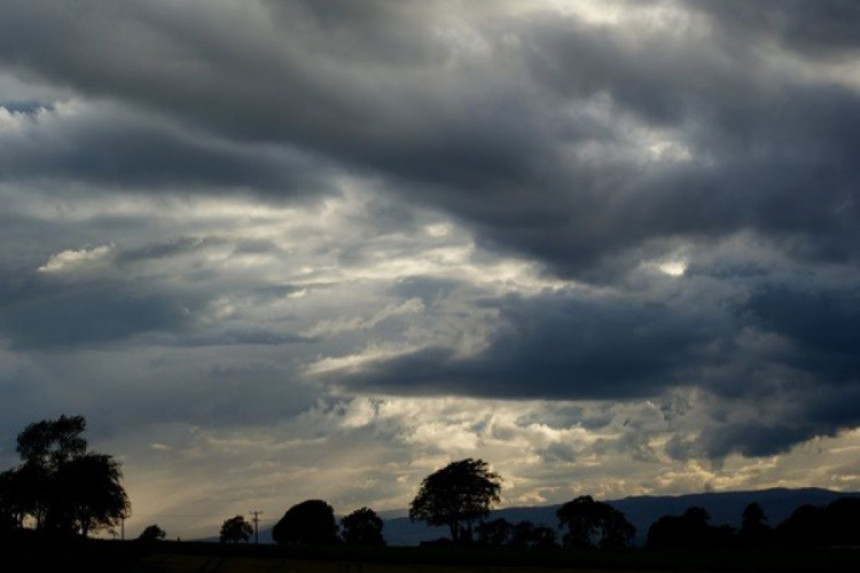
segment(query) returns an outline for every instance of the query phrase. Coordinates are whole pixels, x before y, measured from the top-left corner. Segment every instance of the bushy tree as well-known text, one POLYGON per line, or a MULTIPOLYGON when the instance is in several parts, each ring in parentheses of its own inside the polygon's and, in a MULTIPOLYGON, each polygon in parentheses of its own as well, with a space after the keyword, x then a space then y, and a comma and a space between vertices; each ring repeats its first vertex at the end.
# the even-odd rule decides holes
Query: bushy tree
POLYGON ((347 544, 369 546, 379 546, 386 545, 382 533, 384 522, 372 509, 363 507, 352 512, 341 520, 341 525, 343 541, 347 544))
POLYGON ((290 508, 273 528, 273 538, 277 543, 287 545, 329 545, 337 542, 337 526, 332 507, 323 500, 307 500, 290 508))
POLYGON ((541 525, 536 525, 527 519, 514 524, 512 530, 512 536, 509 545, 513 547, 520 548, 549 549, 558 547, 556 531, 551 528, 541 525))
POLYGON ((731 529, 713 527, 709 525, 710 516, 704 508, 695 506, 687 509, 683 515, 677 516, 662 516, 650 526, 647 538, 647 545, 651 548, 682 548, 714 546, 731 538, 732 533, 731 529))
POLYGON ((146 527, 141 533, 138 538, 138 541, 149 543, 160 541, 165 539, 166 533, 163 529, 156 524, 153 524, 146 527))
POLYGON ((828 543, 831 545, 860 547, 860 498, 844 497, 833 501, 824 509, 824 518, 827 524, 828 543))
POLYGON ((558 547, 556 531, 551 528, 543 525, 538 525, 533 528, 527 542, 527 547, 538 549, 553 549, 558 547))
POLYGON ((578 497, 562 506, 556 513, 559 523, 559 527, 567 529, 564 539, 564 546, 583 549, 594 547, 596 541, 600 547, 608 549, 618 549, 626 547, 631 544, 636 531, 635 527, 627 520, 623 513, 613 508, 608 504, 594 500, 590 495, 578 497))
POLYGON ((494 504, 500 501, 501 477, 489 470, 488 463, 469 458, 451 463, 426 477, 423 481, 418 492, 410 505, 409 515, 411 520, 422 520, 433 526, 448 526, 454 543, 460 543, 471 539, 471 524, 489 514, 494 504))
POLYGON ((482 522, 476 527, 477 539, 478 543, 489 546, 498 547, 506 546, 510 544, 512 540, 514 526, 504 518, 498 518, 491 520, 482 522))
POLYGON ((248 542, 254 530, 250 523, 249 524, 241 514, 223 521, 219 536, 220 543, 238 543, 241 541, 248 542))
POLYGON ((21 465, 4 473, 0 485, 0 513, 11 516, 10 522, 19 527, 27 515, 34 519, 37 530, 63 535, 78 533, 86 536, 93 530, 112 527, 129 514, 130 507, 126 493, 121 484, 122 476, 118 462, 108 455, 87 451, 87 441, 81 436, 87 426, 83 416, 62 416, 55 420, 45 420, 28 425, 17 437, 17 451, 22 461, 21 465))

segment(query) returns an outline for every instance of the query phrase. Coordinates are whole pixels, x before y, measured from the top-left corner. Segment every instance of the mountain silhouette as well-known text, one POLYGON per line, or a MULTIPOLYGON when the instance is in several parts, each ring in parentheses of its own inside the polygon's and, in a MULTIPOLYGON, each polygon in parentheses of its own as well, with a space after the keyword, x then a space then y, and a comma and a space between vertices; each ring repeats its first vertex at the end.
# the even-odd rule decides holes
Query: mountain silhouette
MULTIPOLYGON (((703 507, 711 517, 710 524, 715 525, 728 524, 739 528, 743 510, 750 502, 758 502, 768 519, 767 523, 772 527, 784 520, 798 507, 805 504, 823 506, 840 497, 860 497, 860 492, 839 492, 818 488, 804 488, 798 489, 774 488, 765 490, 730 492, 713 492, 672 496, 637 496, 607 501, 610 505, 624 513, 627 519, 637 527, 636 544, 643 547, 650 525, 660 517, 666 515, 681 515, 688 507, 695 506, 703 507)), ((385 519, 384 536, 389 545, 416 545, 423 540, 430 540, 446 537, 446 528, 430 527, 422 523, 411 523, 403 510, 403 516, 386 517, 396 512, 379 512, 385 519)), ((494 511, 488 519, 503 518, 513 523, 527 519, 537 525, 545 525, 553 528, 557 527, 556 511, 562 504, 557 505, 507 508, 494 511)))

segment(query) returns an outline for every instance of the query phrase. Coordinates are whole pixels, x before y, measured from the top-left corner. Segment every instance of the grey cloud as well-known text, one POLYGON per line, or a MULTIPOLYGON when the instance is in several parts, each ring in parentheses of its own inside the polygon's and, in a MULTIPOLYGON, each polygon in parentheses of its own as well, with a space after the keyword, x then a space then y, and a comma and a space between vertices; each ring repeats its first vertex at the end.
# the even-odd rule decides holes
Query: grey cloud
POLYGON ((199 301, 183 299, 172 293, 134 289, 124 284, 107 280, 57 282, 50 278, 34 277, 9 279, 0 304, 0 333, 16 348, 66 348, 94 344, 108 344, 122 341, 136 334, 155 331, 178 331, 189 327, 193 320, 193 313, 199 301))
POLYGON ((706 0, 685 0, 686 4, 701 10, 716 19, 720 27, 728 34, 741 36, 745 42, 755 41, 756 37, 774 39, 787 48, 809 55, 822 58, 852 58, 860 48, 855 25, 860 15, 860 7, 851 0, 828 0, 817 2, 798 0, 766 0, 752 3, 741 0, 732 0, 720 2, 710 2, 706 0))
POLYGON ((246 329, 242 330, 230 330, 210 336, 191 337, 182 343, 191 346, 199 345, 206 346, 241 345, 255 345, 276 346, 299 343, 312 343, 319 339, 313 337, 309 337, 294 333, 285 333, 268 331, 261 329, 246 329))
POLYGON ((145 261, 172 258, 187 253, 204 249, 209 246, 227 244, 226 240, 215 237, 198 238, 188 237, 183 237, 167 242, 147 245, 142 247, 124 249, 113 257, 116 264, 133 264, 141 261, 145 261))
POLYGON ((684 368, 699 361, 702 347, 720 336, 719 322, 701 322, 702 317, 688 315, 663 305, 614 298, 585 300, 566 294, 525 299, 510 297, 501 301, 484 301, 487 306, 499 305, 503 326, 487 350, 469 358, 456 358, 453 349, 431 347, 369 367, 358 375, 345 375, 342 381, 352 388, 408 394, 449 393, 514 398, 629 399, 653 395, 665 388, 684 383, 684 368))
MULTIPOLYGON (((751 38, 738 45, 721 34, 730 24, 717 17, 711 33, 666 35, 658 28, 593 28, 573 19, 534 16, 517 19, 472 8, 459 23, 483 50, 471 51, 431 32, 430 22, 455 28, 440 9, 412 4, 375 3, 360 10, 343 3, 257 3, 249 16, 221 7, 192 13, 191 7, 151 5, 101 11, 99 2, 88 2, 93 16, 68 26, 56 4, 14 3, 6 9, 6 63, 97 95, 116 98, 172 116, 233 141, 265 142, 325 157, 343 167, 381 176, 392 193, 439 207, 472 224, 485 244, 535 256, 559 272, 599 281, 609 280, 632 264, 643 243, 681 238, 691 242, 748 229, 808 244, 814 260, 825 254, 856 260, 856 229, 849 223, 856 211, 855 140, 860 128, 856 93, 775 73, 752 49, 751 38), (581 145, 596 144, 642 152, 643 143, 630 142, 624 119, 641 123, 642 130, 670 129, 694 158, 689 162, 644 162, 634 157, 583 159, 570 151, 581 145), (605 95, 610 116, 597 121, 575 114, 605 95), (30 37, 57 37, 57 42, 34 44, 15 31, 40 29, 30 37), (127 68, 125 55, 134 49, 139 65, 127 68), (185 63, 153 67, 152 61, 185 63), (230 28, 247 34, 224 34, 230 28)), ((227 160, 215 180, 272 187, 273 181, 260 179, 267 170, 235 168, 227 160)), ((805 5, 768 4, 774 19, 802 22, 805 5)), ((314 187, 275 178, 275 187, 314 187)))
POLYGON ((749 301, 748 308, 757 318, 764 329, 786 336, 797 343, 797 351, 801 354, 794 359, 799 366, 806 366, 820 373, 829 372, 829 377, 843 380, 855 378, 860 367, 860 339, 857 328, 860 323, 860 285, 844 284, 837 290, 831 289, 803 290, 786 286, 768 289, 755 293, 749 301))
POLYGON ((707 457, 719 459, 733 453, 751 457, 778 455, 790 451, 795 445, 817 437, 835 436, 841 431, 857 427, 860 422, 860 410, 857 406, 860 395, 860 386, 855 379, 851 384, 840 387, 807 387, 771 396, 758 416, 735 416, 723 423, 707 425, 695 439, 687 441, 675 438, 667 448, 669 454, 679 459, 694 457, 707 457))
MULTIPOLYGON (((428 347, 400 357, 372 363, 359 372, 336 372, 330 381, 354 391, 410 395, 452 394, 517 399, 628 401, 662 396, 664 423, 670 428, 694 433, 690 439, 675 438, 666 449, 675 458, 695 456, 719 459, 736 452, 750 457, 779 453, 816 436, 831 436, 860 423, 860 411, 851 397, 857 382, 856 290, 845 273, 806 280, 789 272, 747 273, 743 255, 734 253, 741 272, 714 278, 695 274, 676 283, 678 291, 648 296, 586 294, 568 291, 531 298, 480 299, 479 305, 500 310, 500 324, 486 349, 469 358, 457 357, 452 348, 428 347), (696 389, 709 399, 696 401, 673 389, 696 389)), ((457 295, 456 286, 416 279, 398 286, 402 296, 423 296, 430 311, 446 297, 457 295)), ((600 428, 612 422, 614 416, 574 410, 564 415, 548 413, 544 423, 600 428)), ((623 446, 646 460, 654 457, 632 438, 623 446)), ((633 418, 631 435, 640 433, 633 418)))
POLYGON ((194 138, 187 129, 183 133, 155 118, 135 115, 108 105, 67 112, 48 111, 24 120, 20 129, 0 134, 0 177, 9 182, 50 179, 95 183, 104 186, 148 190, 164 188, 211 192, 221 189, 247 190, 287 197, 300 197, 334 192, 330 182, 326 181, 327 167, 322 163, 288 148, 243 147, 199 133, 194 138))

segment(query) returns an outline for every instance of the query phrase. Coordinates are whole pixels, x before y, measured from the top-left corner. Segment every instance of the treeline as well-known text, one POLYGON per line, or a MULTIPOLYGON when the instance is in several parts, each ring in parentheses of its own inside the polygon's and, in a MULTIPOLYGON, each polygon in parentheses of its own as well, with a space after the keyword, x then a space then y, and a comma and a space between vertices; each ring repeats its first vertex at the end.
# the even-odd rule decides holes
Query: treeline
POLYGON ((758 503, 752 502, 743 510, 740 529, 727 525, 711 526, 709 514, 702 507, 690 507, 682 515, 661 517, 650 526, 647 537, 647 547, 655 549, 672 548, 787 547, 817 547, 860 546, 860 498, 844 497, 835 500, 823 508, 808 504, 798 507, 787 519, 773 527, 768 524, 767 516, 758 503))
MULTIPOLYGON (((339 528, 332 507, 323 500, 311 499, 292 506, 277 523, 272 530, 272 535, 275 542, 281 545, 297 547, 304 546, 323 546, 344 543, 351 545, 376 547, 386 545, 382 533, 384 522, 373 510, 365 507, 359 508, 340 520, 339 528)), ((219 537, 221 543, 248 543, 253 535, 257 533, 250 523, 241 514, 223 521, 219 537)))

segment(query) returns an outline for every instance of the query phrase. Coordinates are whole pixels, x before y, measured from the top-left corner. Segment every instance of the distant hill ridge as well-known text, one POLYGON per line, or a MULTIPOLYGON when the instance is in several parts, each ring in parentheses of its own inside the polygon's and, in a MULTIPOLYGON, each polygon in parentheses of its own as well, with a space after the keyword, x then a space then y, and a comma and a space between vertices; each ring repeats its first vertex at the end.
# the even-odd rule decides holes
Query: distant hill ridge
MULTIPOLYGON (((688 507, 697 506, 704 507, 710 515, 712 525, 728 524, 739 528, 743 510, 749 503, 758 502, 765 512, 770 526, 775 526, 785 519, 798 507, 805 504, 823 506, 840 497, 860 497, 860 492, 840 492, 819 488, 773 488, 764 490, 729 492, 713 492, 693 494, 650 496, 634 496, 606 502, 625 514, 627 519, 637 527, 637 544, 643 545, 650 525, 660 517, 666 515, 681 515, 688 507)), ((447 536, 447 529, 430 527, 422 523, 412 523, 407 516, 385 519, 384 535, 389 545, 416 545, 423 540, 429 540, 447 536)), ((491 518, 504 518, 513 523, 526 520, 556 528, 557 522, 555 512, 562 504, 544 506, 503 508, 493 512, 491 518)))

